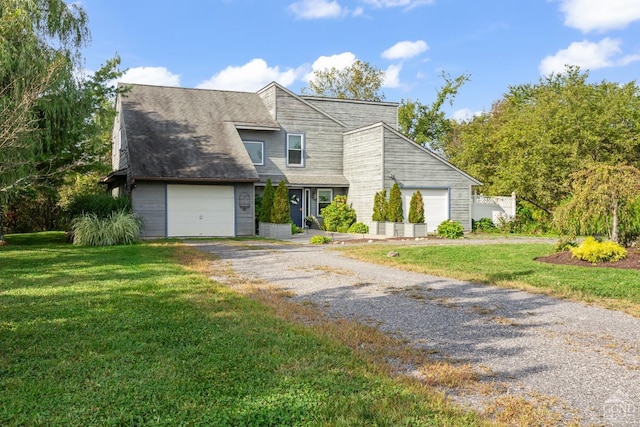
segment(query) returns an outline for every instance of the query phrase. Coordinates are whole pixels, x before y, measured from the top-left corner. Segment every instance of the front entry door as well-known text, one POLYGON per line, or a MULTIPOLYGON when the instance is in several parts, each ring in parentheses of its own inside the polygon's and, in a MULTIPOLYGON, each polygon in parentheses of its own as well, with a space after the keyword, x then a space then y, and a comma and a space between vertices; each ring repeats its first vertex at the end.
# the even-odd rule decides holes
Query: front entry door
POLYGON ((302 189, 290 189, 289 192, 290 212, 290 216, 293 223, 298 227, 302 227, 303 215, 303 206, 302 189))

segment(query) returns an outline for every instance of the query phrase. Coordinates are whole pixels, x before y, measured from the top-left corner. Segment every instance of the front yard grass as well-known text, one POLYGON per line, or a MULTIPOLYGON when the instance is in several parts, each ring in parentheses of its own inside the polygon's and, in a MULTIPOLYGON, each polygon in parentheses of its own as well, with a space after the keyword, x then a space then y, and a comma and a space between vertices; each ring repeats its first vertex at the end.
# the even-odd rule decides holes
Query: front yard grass
POLYGON ((9 246, 0 247, 0 425, 88 426, 93 425, 253 425, 483 425, 477 414, 459 411, 445 402, 442 396, 390 377, 342 344, 303 325, 291 323, 276 315, 273 309, 209 279, 201 272, 180 264, 185 262, 203 262, 204 255, 184 254, 189 250, 175 243, 146 243, 119 247, 83 248, 62 243, 65 235, 8 236, 9 246))
POLYGON ((537 262, 535 258, 550 255, 553 251, 553 246, 548 244, 522 244, 492 244, 433 246, 408 246, 376 245, 346 246, 339 248, 350 256, 372 262, 390 265, 409 270, 423 273, 498 286, 521 289, 579 301, 590 302, 606 307, 625 311, 640 318, 640 275, 637 270, 570 266, 537 262), (392 250, 397 251, 400 256, 389 258, 385 255, 392 250))

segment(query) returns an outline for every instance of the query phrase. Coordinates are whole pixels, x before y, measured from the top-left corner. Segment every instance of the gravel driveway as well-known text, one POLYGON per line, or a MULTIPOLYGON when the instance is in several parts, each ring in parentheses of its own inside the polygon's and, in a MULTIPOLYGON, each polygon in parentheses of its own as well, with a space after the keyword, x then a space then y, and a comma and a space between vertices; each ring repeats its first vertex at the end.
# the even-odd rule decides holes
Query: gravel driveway
MULTIPOLYGON (((294 292, 297 300, 313 302, 333 315, 351 318, 403 337, 416 346, 428 349, 436 355, 473 364, 478 370, 492 373, 488 380, 506 384, 508 393, 517 396, 546 396, 558 398, 563 412, 569 416, 577 416, 584 425, 640 426, 640 319, 618 312, 514 290, 504 289, 405 271, 350 259, 327 247, 295 244, 266 244, 262 242, 224 243, 194 242, 195 247, 215 254, 230 263, 237 274, 266 282, 294 292)), ((458 401, 473 406, 481 402, 467 399, 458 401)))

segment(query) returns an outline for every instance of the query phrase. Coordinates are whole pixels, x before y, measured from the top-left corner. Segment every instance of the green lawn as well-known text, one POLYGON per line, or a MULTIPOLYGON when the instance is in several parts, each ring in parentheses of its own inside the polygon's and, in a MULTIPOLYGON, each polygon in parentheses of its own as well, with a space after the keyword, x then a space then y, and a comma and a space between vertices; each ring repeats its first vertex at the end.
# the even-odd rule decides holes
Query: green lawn
POLYGON ((479 245, 419 246, 365 245, 341 247, 341 250, 354 257, 369 261, 392 265, 411 270, 435 275, 507 287, 512 287, 543 292, 553 295, 583 301, 596 302, 609 307, 622 309, 640 317, 640 273, 636 270, 629 270, 557 265, 539 262, 534 259, 553 253, 553 245, 545 244, 499 244, 479 245), (399 257, 387 258, 386 254, 391 250, 398 251, 399 257))
POLYGON ((388 378, 338 342, 324 338, 304 326, 288 323, 275 315, 272 309, 207 279, 204 275, 179 264, 177 253, 183 249, 177 244, 143 244, 102 248, 81 248, 62 243, 63 234, 48 234, 32 236, 8 236, 9 245, 0 248, 0 425, 88 426, 93 425, 227 425, 238 426, 275 425, 480 425, 479 416, 454 410, 439 399, 407 383, 388 378))

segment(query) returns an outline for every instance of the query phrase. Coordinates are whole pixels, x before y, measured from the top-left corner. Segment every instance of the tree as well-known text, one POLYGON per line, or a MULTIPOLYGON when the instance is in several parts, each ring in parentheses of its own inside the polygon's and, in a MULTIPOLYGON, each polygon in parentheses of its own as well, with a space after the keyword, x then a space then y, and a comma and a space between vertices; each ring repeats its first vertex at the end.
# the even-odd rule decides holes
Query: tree
POLYGON ((271 222, 271 218, 273 206, 274 196, 274 189, 270 178, 267 178, 264 191, 263 193, 261 209, 259 217, 259 222, 271 222))
POLYGON ((374 199, 374 203, 372 217, 372 221, 382 222, 386 221, 387 214, 388 208, 388 203, 386 199, 386 190, 383 189, 375 194, 374 199))
POLYGON ((556 211, 555 220, 561 229, 566 230, 573 228, 574 233, 598 234, 603 233, 608 234, 613 242, 619 243, 620 233, 621 214, 628 205, 637 199, 640 192, 640 170, 632 166, 624 165, 611 165, 600 163, 594 163, 590 167, 572 174, 572 196, 570 200, 556 211))
POLYGON ((289 200, 288 189, 284 180, 281 180, 278 185, 275 191, 274 199, 273 204, 273 208, 271 214, 271 222, 277 224, 285 224, 290 222, 290 204, 289 200))
MULTIPOLYGON (((308 83, 308 88, 312 93, 316 95, 345 99, 351 99, 373 101, 382 101, 385 95, 379 91, 384 82, 385 72, 366 62, 356 60, 351 66, 341 69, 333 68, 314 71, 313 77, 308 83)), ((307 88, 303 88, 302 92, 305 93, 307 88)))
POLYGON ((504 97, 493 105, 491 111, 466 123, 455 123, 442 149, 446 158, 484 183, 483 193, 490 195, 516 192, 521 200, 536 208, 539 218, 550 218, 559 202, 571 196, 571 174, 585 169, 594 162, 612 165, 625 164, 640 167, 640 89, 635 83, 621 84, 606 82, 588 83, 588 74, 575 67, 568 67, 564 73, 544 77, 534 84, 526 84, 510 87, 504 97))
MULTIPOLYGON (((0 0, 0 114, 11 119, 0 122, 0 208, 13 199, 13 204, 36 203, 39 199, 48 207, 57 205, 58 190, 68 173, 85 173, 92 170, 107 171, 110 146, 110 132, 115 110, 113 105, 116 89, 110 83, 122 74, 118 69, 120 60, 117 56, 110 60, 95 74, 87 78, 77 78, 77 71, 81 67, 80 50, 89 39, 86 13, 79 6, 59 0, 0 0), (20 198, 13 197, 20 192, 20 198)), ((53 216, 48 226, 53 226, 53 216)))
POLYGON ((83 9, 76 5, 69 5, 62 0, 0 0, 0 112, 3 119, 0 123, 0 241, 4 241, 2 222, 2 207, 6 204, 9 193, 34 175, 33 169, 37 164, 35 157, 42 152, 42 141, 33 135, 40 119, 35 110, 36 105, 43 102, 43 98, 61 73, 69 69, 68 64, 78 62, 80 49, 88 39, 87 17, 83 9))
POLYGON ((421 192, 418 190, 412 194, 409 211, 408 218, 409 223, 415 224, 424 223, 424 204, 421 192))
POLYGON ((435 151, 441 151, 441 145, 444 138, 452 129, 452 120, 446 118, 442 107, 447 100, 451 106, 461 86, 470 79, 469 74, 463 74, 453 79, 447 74, 444 71, 441 75, 445 82, 443 86, 438 89, 436 99, 429 105, 424 105, 417 101, 407 100, 402 102, 398 109, 398 122, 400 132, 409 138, 421 145, 426 146, 435 151))
POLYGON ((391 189, 389 195, 389 202, 387 216, 387 220, 390 222, 404 222, 404 216, 402 202, 402 197, 400 188, 398 183, 396 182, 391 189))

